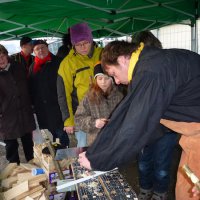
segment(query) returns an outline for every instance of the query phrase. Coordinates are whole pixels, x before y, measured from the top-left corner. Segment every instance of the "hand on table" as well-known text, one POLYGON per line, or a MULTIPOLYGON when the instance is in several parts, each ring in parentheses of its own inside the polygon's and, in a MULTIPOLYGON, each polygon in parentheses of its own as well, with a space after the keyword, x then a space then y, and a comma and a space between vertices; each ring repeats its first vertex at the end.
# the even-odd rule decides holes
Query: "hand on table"
POLYGON ((82 167, 84 167, 89 170, 91 170, 91 167, 90 162, 87 158, 85 154, 87 153, 85 152, 81 153, 79 155, 78 161, 82 167))

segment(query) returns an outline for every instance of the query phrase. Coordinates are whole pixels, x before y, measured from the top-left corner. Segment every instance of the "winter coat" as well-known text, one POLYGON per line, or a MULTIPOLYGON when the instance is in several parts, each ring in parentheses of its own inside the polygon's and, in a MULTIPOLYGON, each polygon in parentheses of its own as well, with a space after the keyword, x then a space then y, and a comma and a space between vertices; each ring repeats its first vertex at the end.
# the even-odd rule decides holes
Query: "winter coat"
POLYGON ((34 56, 32 55, 31 54, 28 62, 27 64, 24 58, 21 53, 20 51, 19 53, 18 53, 11 55, 11 59, 14 61, 19 63, 20 65, 21 66, 22 66, 25 71, 28 77, 29 73, 29 69, 31 65, 34 61, 34 56))
POLYGON ((29 95, 28 90, 26 74, 22 68, 18 63, 12 62, 8 70, 1 70, 0 73, 0 140, 8 140, 20 138, 26 134, 31 134, 35 128, 35 124, 29 95))
POLYGON ((90 146, 92 144, 100 130, 101 129, 99 129, 95 127, 95 123, 96 119, 104 118, 108 119, 112 112, 122 99, 123 97, 122 93, 120 92, 116 86, 113 86, 113 88, 111 92, 108 96, 107 98, 103 98, 100 103, 101 104, 96 104, 90 101, 88 97, 88 95, 86 95, 79 105, 75 114, 75 119, 76 129, 78 129, 82 130, 87 133, 87 144, 90 146))
POLYGON ((156 130, 159 124, 161 118, 177 121, 194 122, 200 122, 200 56, 193 52, 187 50, 175 49, 158 49, 150 47, 145 47, 142 51, 136 64, 130 84, 129 92, 128 94, 114 112, 110 120, 101 132, 93 144, 88 150, 86 154, 94 169, 103 170, 107 170, 112 169, 125 163, 132 160, 141 150, 147 143, 152 142, 158 137, 156 130))
POLYGON ((48 129, 53 132, 57 129, 62 129, 63 125, 63 123, 61 113, 58 102, 57 93, 56 80, 57 82, 57 73, 61 59, 53 55, 51 55, 52 59, 51 61, 47 61, 46 63, 42 65, 41 70, 35 73, 33 73, 33 69, 34 63, 32 64, 30 74, 30 82, 31 94, 34 107, 34 111, 35 111, 40 129, 48 129))
POLYGON ((93 55, 89 56, 85 55, 85 56, 78 54, 72 49, 70 52, 64 59, 61 63, 58 72, 58 79, 57 83, 58 93, 59 104, 62 112, 63 122, 64 120, 64 126, 74 126, 74 115, 76 111, 77 107, 79 103, 83 98, 85 94, 88 90, 89 89, 89 85, 93 76, 93 72, 95 64, 99 61, 102 49, 98 47, 94 47, 93 55))

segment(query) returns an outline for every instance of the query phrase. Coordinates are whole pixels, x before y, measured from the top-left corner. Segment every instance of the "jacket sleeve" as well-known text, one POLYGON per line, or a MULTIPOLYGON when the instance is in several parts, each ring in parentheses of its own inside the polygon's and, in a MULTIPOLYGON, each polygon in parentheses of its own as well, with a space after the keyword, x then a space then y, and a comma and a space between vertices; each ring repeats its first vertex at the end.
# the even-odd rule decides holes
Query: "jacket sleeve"
POLYGON ((62 115, 62 118, 64 122, 68 117, 69 119, 70 114, 69 116, 69 110, 67 104, 66 95, 64 83, 62 77, 59 75, 58 74, 57 81, 57 89, 58 101, 62 115))
POLYGON ((72 106, 72 99, 71 94, 73 90, 73 76, 72 71, 69 67, 68 61, 69 60, 65 59, 61 62, 58 72, 58 76, 60 76, 62 78, 64 85, 65 92, 67 104, 68 111, 69 115, 67 119, 65 119, 64 124, 65 128, 67 126, 74 126, 74 116, 72 106))
POLYGON ((75 120, 76 128, 80 130, 82 130, 87 133, 96 132, 95 129, 98 129, 95 126, 95 119, 91 114, 91 110, 89 105, 89 101, 87 95, 86 95, 82 101, 80 103, 75 114, 75 120))
MULTIPOLYGON (((145 145, 155 140, 161 135, 156 131, 159 124, 160 119, 168 105, 169 100, 173 94, 173 88, 168 87, 165 89, 166 86, 163 87, 163 77, 159 77, 156 73, 151 73, 149 72, 142 75, 138 75, 134 77, 131 90, 129 93, 113 113, 112 117, 106 126, 102 130, 91 147, 87 150, 86 155, 90 162, 93 169, 98 170, 109 170, 122 165, 133 160, 134 158, 145 145)), ((173 82, 172 84, 167 84, 173 86, 173 82)))

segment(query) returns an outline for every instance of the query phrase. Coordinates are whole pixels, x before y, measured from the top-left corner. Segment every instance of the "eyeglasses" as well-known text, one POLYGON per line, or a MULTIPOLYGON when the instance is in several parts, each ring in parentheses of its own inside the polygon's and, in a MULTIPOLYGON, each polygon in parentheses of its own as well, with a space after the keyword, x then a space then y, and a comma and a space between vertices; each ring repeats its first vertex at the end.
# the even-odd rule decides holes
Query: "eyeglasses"
POLYGON ((79 48, 84 47, 90 44, 90 42, 86 41, 84 42, 75 44, 75 47, 79 48))
POLYGON ((41 50, 41 51, 44 50, 48 49, 49 48, 45 46, 47 45, 40 45, 42 46, 35 47, 34 50, 35 51, 37 52, 41 50))

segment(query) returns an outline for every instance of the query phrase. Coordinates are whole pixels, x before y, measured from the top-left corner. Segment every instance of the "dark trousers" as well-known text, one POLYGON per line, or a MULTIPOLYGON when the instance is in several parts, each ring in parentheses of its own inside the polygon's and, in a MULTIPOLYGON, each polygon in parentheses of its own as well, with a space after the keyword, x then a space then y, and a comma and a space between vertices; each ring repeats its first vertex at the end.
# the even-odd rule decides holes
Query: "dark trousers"
POLYGON ((59 138, 61 144, 63 148, 69 147, 69 139, 68 135, 63 129, 62 127, 62 129, 50 130, 50 132, 51 132, 53 136, 53 139, 55 142, 56 138, 59 138))
MULTIPOLYGON (((6 145, 5 150, 6 148, 6 159, 11 163, 17 163, 19 164, 20 162, 18 150, 19 145, 17 139, 12 139, 14 140, 4 140, 4 141, 6 145)), ((21 140, 25 156, 27 162, 32 159, 33 159, 33 144, 32 135, 33 134, 29 133, 21 137, 21 140)))
POLYGON ((176 144, 178 144, 178 134, 171 132, 167 132, 159 139, 155 142, 145 147, 142 151, 139 156, 138 162, 139 168, 139 177, 140 187, 147 190, 152 190, 155 192, 162 193, 167 192, 169 184, 170 178, 170 167, 172 162, 173 154, 174 149, 176 144))

